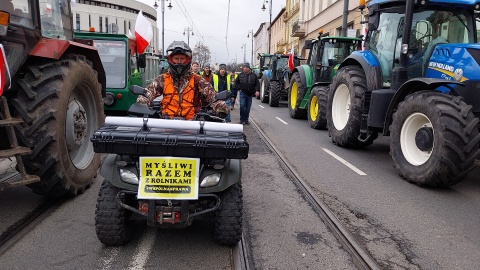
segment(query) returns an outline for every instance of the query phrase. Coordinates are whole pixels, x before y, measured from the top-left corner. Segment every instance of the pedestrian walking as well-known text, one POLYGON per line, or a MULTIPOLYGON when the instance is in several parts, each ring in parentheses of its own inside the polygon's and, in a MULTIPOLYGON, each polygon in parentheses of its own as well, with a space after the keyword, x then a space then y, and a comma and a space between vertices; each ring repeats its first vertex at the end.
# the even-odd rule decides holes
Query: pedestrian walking
MULTIPOLYGON (((223 91, 229 91, 231 82, 230 81, 230 77, 227 72, 226 69, 226 65, 224 64, 220 64, 219 67, 219 71, 215 74, 214 72, 213 77, 213 86, 215 90, 219 93, 223 91)), ((224 101, 230 112, 230 104, 231 100, 229 99, 224 101)), ((227 116, 225 119, 226 122, 231 122, 230 116, 229 112, 227 116)))
POLYGON ((249 117, 252 101, 253 95, 259 94, 259 82, 258 78, 251 70, 249 63, 245 63, 243 68, 243 72, 239 74, 235 80, 235 84, 240 92, 240 124, 249 124, 249 117))

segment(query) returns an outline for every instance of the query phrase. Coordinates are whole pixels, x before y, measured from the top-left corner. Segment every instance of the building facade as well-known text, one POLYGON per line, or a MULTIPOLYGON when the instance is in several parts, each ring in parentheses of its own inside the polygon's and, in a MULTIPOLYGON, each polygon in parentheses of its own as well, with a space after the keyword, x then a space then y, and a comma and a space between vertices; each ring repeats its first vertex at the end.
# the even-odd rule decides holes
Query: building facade
POLYGON ((285 53, 287 49, 286 47, 287 41, 285 33, 286 33, 286 25, 284 19, 283 21, 283 16, 285 12, 285 8, 282 8, 278 14, 272 22, 271 30, 270 28, 271 34, 271 40, 270 51, 272 54, 275 53, 285 53))
POLYGON ((157 23, 157 10, 150 6, 134 0, 104 0, 100 1, 80 0, 76 0, 76 3, 72 3, 73 22, 75 31, 89 31, 91 27, 97 32, 105 33, 130 34, 134 34, 135 30, 135 22, 140 9, 151 24, 153 32, 153 38, 150 45, 154 52, 160 52, 163 50, 159 46, 159 39, 157 23))
POLYGON ((257 31, 255 32, 254 37, 254 65, 258 67, 259 61, 258 57, 257 59, 258 54, 268 53, 268 26, 269 24, 270 23, 266 22, 261 24, 260 25, 257 31))

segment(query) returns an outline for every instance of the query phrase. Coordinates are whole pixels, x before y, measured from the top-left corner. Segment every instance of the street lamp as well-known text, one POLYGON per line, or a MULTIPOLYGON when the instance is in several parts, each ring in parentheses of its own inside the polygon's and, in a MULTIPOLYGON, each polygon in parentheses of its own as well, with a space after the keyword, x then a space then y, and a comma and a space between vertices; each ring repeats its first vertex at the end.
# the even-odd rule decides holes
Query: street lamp
POLYGON ((243 63, 246 63, 246 43, 243 43, 241 49, 244 49, 244 56, 243 63))
POLYGON ((247 37, 248 39, 251 33, 252 46, 251 61, 252 66, 253 64, 254 51, 253 44, 253 39, 254 37, 253 32, 253 28, 251 31, 250 29, 247 35, 247 37))
POLYGON ((187 32, 187 45, 189 45, 189 39, 190 35, 193 36, 194 34, 193 29, 189 27, 185 28, 184 29, 183 35, 185 36, 185 32, 187 32))
MULTIPOLYGON (((168 1, 166 0, 158 0, 161 1, 161 5, 162 19, 162 56, 165 56, 164 36, 165 27, 164 26, 164 19, 165 5, 165 1, 168 1)), ((156 10, 158 7, 157 0, 155 0, 155 2, 153 6, 156 10)), ((169 0, 169 4, 168 7, 170 10, 173 6, 171 4, 171 0, 169 0)))
POLYGON ((270 54, 270 50, 271 36, 271 32, 272 14, 272 4, 273 0, 265 0, 261 9, 264 11, 266 10, 265 3, 265 2, 269 3, 269 13, 270 17, 269 22, 269 26, 270 30, 268 32, 269 37, 268 38, 268 54, 270 54))

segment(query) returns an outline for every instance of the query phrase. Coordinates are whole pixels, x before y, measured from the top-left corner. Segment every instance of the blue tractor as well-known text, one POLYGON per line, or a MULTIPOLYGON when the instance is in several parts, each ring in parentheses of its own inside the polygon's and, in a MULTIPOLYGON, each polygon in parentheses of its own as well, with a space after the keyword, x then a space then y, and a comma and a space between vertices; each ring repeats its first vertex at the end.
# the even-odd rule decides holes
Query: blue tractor
POLYGON ((479 155, 480 79, 480 45, 478 40, 480 0, 372 0, 368 8, 368 32, 365 43, 366 50, 354 52, 343 61, 331 85, 327 106, 327 120, 329 133, 334 143, 341 147, 359 148, 371 145, 380 133, 390 137, 390 154, 396 167, 403 178, 418 185, 438 187, 449 186, 459 182, 472 170, 479 155))

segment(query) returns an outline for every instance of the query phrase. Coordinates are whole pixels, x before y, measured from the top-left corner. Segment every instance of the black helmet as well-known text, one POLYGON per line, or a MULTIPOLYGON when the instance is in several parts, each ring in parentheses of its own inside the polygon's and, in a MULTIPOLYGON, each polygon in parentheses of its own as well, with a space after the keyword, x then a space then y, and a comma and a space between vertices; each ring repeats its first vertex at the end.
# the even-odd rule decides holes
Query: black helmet
POLYGON ((188 45, 185 42, 181 41, 173 41, 169 46, 166 51, 167 52, 167 56, 170 69, 173 75, 178 76, 184 75, 186 72, 190 70, 191 64, 192 51, 188 45), (171 56, 175 55, 177 54, 182 54, 187 56, 187 63, 179 64, 173 63, 171 56))

